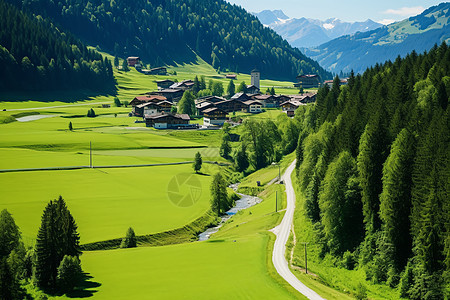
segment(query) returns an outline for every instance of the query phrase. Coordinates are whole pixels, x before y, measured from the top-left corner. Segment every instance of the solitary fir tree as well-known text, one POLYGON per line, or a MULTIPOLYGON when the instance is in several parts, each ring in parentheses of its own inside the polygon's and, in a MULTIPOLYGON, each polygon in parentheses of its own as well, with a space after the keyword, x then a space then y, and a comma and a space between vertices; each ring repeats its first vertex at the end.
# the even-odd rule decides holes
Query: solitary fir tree
POLYGON ((65 255, 79 257, 81 254, 79 243, 79 235, 77 231, 77 226, 73 217, 67 207, 63 198, 60 195, 57 200, 51 200, 44 210, 42 217, 41 225, 38 232, 36 243, 36 268, 35 273, 38 286, 42 288, 56 287, 57 283, 57 278, 58 268, 65 255))
POLYGON ((126 235, 122 240, 120 247, 123 248, 129 248, 136 247, 137 245, 137 243, 135 233, 132 227, 129 227, 127 231, 126 235))
POLYGON ((200 153, 198 151, 195 155, 193 166, 194 171, 197 173, 199 172, 202 166, 202 158, 200 153))
POLYGON ((224 212, 229 208, 228 205, 228 196, 226 188, 227 188, 226 182, 220 173, 216 173, 218 174, 215 174, 213 180, 211 184, 211 207, 212 211, 219 215, 224 212))

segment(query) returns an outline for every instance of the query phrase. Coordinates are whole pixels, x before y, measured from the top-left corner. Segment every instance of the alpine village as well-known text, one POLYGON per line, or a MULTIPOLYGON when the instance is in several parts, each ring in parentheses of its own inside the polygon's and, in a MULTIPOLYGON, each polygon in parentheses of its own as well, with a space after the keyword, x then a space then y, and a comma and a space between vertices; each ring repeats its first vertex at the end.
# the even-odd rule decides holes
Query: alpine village
POLYGON ((0 0, 0 239, 0 300, 33 299, 380 299, 450 300, 450 45, 450 2, 428 1, 347 1, 333 2, 225 0, 111 0, 0 0))

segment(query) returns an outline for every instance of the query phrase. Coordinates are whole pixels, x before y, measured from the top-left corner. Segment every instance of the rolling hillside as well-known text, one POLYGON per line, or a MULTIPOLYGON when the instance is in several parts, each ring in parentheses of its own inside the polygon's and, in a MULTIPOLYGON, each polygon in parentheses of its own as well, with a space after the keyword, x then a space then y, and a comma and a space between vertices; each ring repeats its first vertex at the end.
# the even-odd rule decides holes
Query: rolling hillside
POLYGON ((155 66, 194 61, 196 57, 193 51, 216 69, 248 73, 252 69, 256 67, 261 70, 262 76, 291 80, 300 73, 317 73, 323 78, 330 78, 331 74, 327 72, 316 62, 308 58, 272 30, 263 26, 257 18, 238 6, 230 4, 223 0, 208 0, 198 1, 186 0, 142 1, 70 0, 49 1, 43 0, 32 1, 16 0, 7 0, 24 10, 50 18, 63 28, 73 33, 87 43, 95 46, 99 45, 102 50, 122 57, 138 55, 148 64, 155 66))
POLYGON ((372 31, 341 37, 311 49, 304 49, 306 55, 318 61, 324 67, 330 71, 337 73, 341 71, 345 72, 349 72, 353 69, 357 74, 363 72, 366 68, 388 60, 394 60, 398 56, 404 56, 408 53, 414 50, 419 53, 431 49, 434 45, 450 40, 450 29, 449 25, 450 11, 450 3, 447 2, 430 8, 419 15, 372 31))

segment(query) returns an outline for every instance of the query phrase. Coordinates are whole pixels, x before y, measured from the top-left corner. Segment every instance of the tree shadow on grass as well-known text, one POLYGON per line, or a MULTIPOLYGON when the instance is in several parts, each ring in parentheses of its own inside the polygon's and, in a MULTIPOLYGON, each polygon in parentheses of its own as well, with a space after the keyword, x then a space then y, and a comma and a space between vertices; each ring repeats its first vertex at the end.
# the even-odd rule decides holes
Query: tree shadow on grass
POLYGON ((95 289, 101 286, 101 283, 90 280, 94 277, 91 276, 87 273, 83 273, 83 276, 80 283, 77 288, 70 292, 66 293, 66 296, 70 298, 85 298, 92 297, 99 290, 95 289))
POLYGON ((210 174, 199 172, 198 172, 194 174, 197 174, 195 175, 208 176, 212 176, 210 174))

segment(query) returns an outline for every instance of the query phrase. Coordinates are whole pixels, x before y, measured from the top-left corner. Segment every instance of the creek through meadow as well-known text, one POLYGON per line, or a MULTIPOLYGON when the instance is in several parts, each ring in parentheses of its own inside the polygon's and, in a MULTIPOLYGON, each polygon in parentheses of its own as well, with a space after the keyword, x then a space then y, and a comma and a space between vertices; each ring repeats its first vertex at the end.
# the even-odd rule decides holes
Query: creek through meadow
POLYGON ((234 215, 238 212, 253 206, 263 201, 258 197, 243 194, 237 192, 238 187, 240 183, 236 183, 229 186, 231 188, 241 197, 240 199, 235 201, 235 205, 223 215, 221 216, 221 220, 217 226, 209 228, 203 232, 198 235, 198 241, 204 241, 209 239, 211 235, 217 232, 223 225, 226 222, 234 215))

